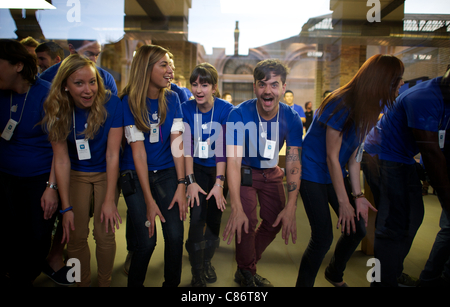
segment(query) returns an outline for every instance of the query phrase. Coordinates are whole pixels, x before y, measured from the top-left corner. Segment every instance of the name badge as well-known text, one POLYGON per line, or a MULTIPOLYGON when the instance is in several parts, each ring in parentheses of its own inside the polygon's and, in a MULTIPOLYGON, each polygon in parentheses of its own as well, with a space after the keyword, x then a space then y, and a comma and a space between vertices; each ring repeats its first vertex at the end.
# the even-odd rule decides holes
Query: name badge
POLYGON ((276 145, 276 141, 274 141, 266 139, 263 156, 264 158, 273 159, 275 154, 276 145))
POLYGON ((17 123, 15 120, 11 119, 10 119, 5 127, 1 136, 4 139, 8 141, 10 140, 17 125, 17 123))
POLYGON ((439 130, 438 137, 439 135, 439 146, 442 150, 444 148, 445 140, 446 130, 439 130))
POLYGON ((355 161, 359 163, 363 160, 362 159, 364 148, 364 143, 365 142, 361 143, 359 147, 355 158, 357 160, 355 161))
POLYGON ((159 128, 158 124, 151 124, 150 134, 150 138, 149 139, 150 143, 155 143, 159 142, 159 128))
POLYGON ((78 156, 79 160, 86 160, 91 159, 89 144, 87 139, 77 139, 76 142, 78 156))
POLYGON ((199 142, 199 158, 206 159, 209 157, 208 150, 208 142, 199 142))

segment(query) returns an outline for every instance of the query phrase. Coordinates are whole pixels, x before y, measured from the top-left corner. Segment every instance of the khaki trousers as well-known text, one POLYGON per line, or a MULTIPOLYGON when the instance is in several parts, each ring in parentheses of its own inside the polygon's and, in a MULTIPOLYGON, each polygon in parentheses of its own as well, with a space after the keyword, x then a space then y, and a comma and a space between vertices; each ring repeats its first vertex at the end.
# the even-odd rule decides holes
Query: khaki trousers
MULTIPOLYGON (((110 227, 108 233, 106 233, 105 224, 101 222, 101 209, 105 198, 107 187, 107 181, 106 172, 81 172, 72 170, 70 180, 70 203, 73 207, 75 230, 70 232, 70 239, 67 246, 68 258, 77 258, 80 262, 81 282, 77 283, 78 286, 87 287, 91 286, 90 251, 88 242, 91 204, 93 199, 94 218, 93 223, 93 234, 96 245, 96 257, 98 269, 98 285, 101 287, 109 287, 111 282, 111 275, 114 263, 116 248, 115 236, 110 227)), ((116 190, 116 206, 118 201, 118 190, 116 190)))

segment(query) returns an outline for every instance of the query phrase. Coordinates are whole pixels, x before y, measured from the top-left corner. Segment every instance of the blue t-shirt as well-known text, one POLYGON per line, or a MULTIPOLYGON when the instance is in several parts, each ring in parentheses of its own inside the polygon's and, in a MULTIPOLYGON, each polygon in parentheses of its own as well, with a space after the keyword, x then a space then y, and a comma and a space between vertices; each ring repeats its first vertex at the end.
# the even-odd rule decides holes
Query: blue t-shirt
MULTIPOLYGON (((160 170, 175 166, 170 144, 170 138, 172 125, 175 118, 179 119, 183 118, 180 102, 177 94, 168 90, 166 96, 167 104, 167 112, 165 121, 159 128, 159 141, 156 143, 150 143, 150 132, 144 132, 144 143, 147 155, 148 170, 160 170)), ((135 168, 131 146, 127 143, 124 149, 124 153, 122 159, 121 170, 135 170, 135 168)), ((158 99, 151 99, 147 98, 147 107, 152 125, 158 123, 158 99)), ((122 98, 124 113, 124 126, 135 125, 135 120, 128 103, 128 97, 127 95, 122 98)))
POLYGON ((279 117, 277 126, 277 114, 271 120, 267 121, 261 117, 261 124, 259 119, 256 107, 256 103, 257 99, 251 99, 240 104, 231 111, 227 123, 227 127, 226 141, 227 145, 243 146, 244 150, 242 160, 242 165, 248 166, 261 169, 272 168, 278 164, 278 157, 279 151, 283 146, 286 140, 286 146, 295 146, 302 147, 302 140, 303 128, 301 120, 298 114, 290 107, 283 103, 279 102, 279 117), (266 134, 267 140, 277 141, 274 158, 272 159, 263 157, 266 142, 261 134, 266 134), (278 137, 276 134, 278 129, 278 137))
MULTIPOLYGON (((96 67, 99 72, 99 73, 103 80, 105 88, 110 90, 113 95, 117 95, 118 93, 117 87, 115 81, 113 77, 110 73, 98 66, 96 66, 96 67)), ((41 74, 40 74, 39 78, 40 78, 49 82, 52 82, 57 73, 58 70, 62 62, 60 62, 50 67, 41 74)))
POLYGON ((177 85, 173 83, 171 83, 171 90, 175 92, 178 96, 180 101, 180 103, 184 103, 185 101, 189 100, 190 96, 188 96, 187 92, 183 89, 185 88, 180 87, 177 85))
POLYGON ((223 136, 226 132, 221 129, 225 127, 229 114, 234 106, 230 103, 224 100, 215 97, 214 107, 206 113, 202 113, 196 108, 197 104, 196 100, 189 100, 181 105, 186 129, 184 133, 189 134, 191 140, 188 144, 184 143, 185 150, 194 154, 194 163, 209 167, 216 166, 216 155, 220 157, 224 156, 224 152, 225 144, 223 144, 223 136), (201 141, 206 142, 208 138, 210 138, 208 151, 209 158, 199 158, 198 149, 198 136, 201 135, 201 141), (213 119, 211 119, 211 115, 213 115, 213 119))
MULTIPOLYGON (((302 156, 302 179, 323 184, 328 184, 332 183, 327 163, 326 140, 326 127, 329 126, 338 131, 342 131, 344 123, 348 116, 348 109, 344 108, 335 113, 335 110, 339 103, 343 100, 341 98, 330 103, 319 117, 317 111, 315 115, 313 121, 303 141, 302 156)), ((342 143, 339 154, 339 160, 343 176, 347 176, 347 172, 345 166, 351 156, 359 145, 359 141, 356 135, 354 125, 348 131, 343 133, 342 143)))
POLYGON ((30 89, 24 106, 25 98, 27 94, 19 94, 14 93, 12 97, 12 108, 10 100, 12 91, 6 90, 0 90, 0 134, 6 126, 10 118, 10 113, 12 119, 18 123, 9 142, 0 137, 0 171, 13 175, 24 177, 34 176, 50 172, 53 154, 51 144, 48 140, 48 136, 41 125, 37 125, 42 119, 44 115, 43 106, 49 92, 51 85, 49 82, 36 78, 35 82, 30 89), (23 113, 21 120, 19 121, 22 111, 23 113))
POLYGON ((295 111, 300 115, 298 116, 305 118, 306 116, 303 109, 300 105, 294 104, 295 105, 291 106, 294 110, 295 111))
MULTIPOLYGON (((370 132, 367 137, 365 145, 365 151, 372 155, 377 155, 380 159, 407 164, 411 164, 415 163, 414 156, 420 152, 412 133, 412 128, 422 130, 436 132, 440 130, 445 130, 450 118, 450 105, 445 106, 439 84, 443 77, 439 77, 434 79, 423 82, 407 90, 398 96, 394 104, 384 115, 377 124, 370 132)), ((447 128, 450 128, 450 123, 447 128)))
MULTIPOLYGON (((116 95, 111 95, 110 99, 105 105, 108 115, 106 121, 99 129, 93 139, 88 140, 90 149, 91 159, 83 160, 79 160, 74 138, 74 132, 72 128, 67 138, 69 156, 71 161, 71 169, 76 171, 87 172, 106 172, 106 154, 108 135, 111 128, 119 128, 123 127, 123 110, 121 101, 116 95)), ((84 134, 80 134, 85 130, 89 113, 89 109, 81 109, 75 106, 75 119, 76 139, 84 139, 84 134)))

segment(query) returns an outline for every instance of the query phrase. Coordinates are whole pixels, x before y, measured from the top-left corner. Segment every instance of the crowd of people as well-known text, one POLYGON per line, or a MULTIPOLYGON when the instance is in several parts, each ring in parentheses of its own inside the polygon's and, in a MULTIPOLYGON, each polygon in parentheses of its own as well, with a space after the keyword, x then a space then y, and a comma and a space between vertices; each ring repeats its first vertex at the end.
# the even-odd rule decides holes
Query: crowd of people
POLYGON ((290 69, 277 59, 260 60, 253 72, 255 98, 233 105, 231 94, 219 92, 219 75, 215 67, 207 63, 198 64, 189 75, 189 90, 180 76, 175 78, 174 56, 168 49, 155 45, 143 45, 137 49, 132 61, 127 84, 119 93, 112 75, 95 64, 102 49, 96 41, 68 40, 69 54, 65 59, 63 49, 52 41, 33 45, 31 38, 22 42, 0 39, 0 124, 3 128, 0 140, 0 191, 6 216, 0 227, 5 236, 5 249, 16 251, 1 253, 2 284, 9 286, 31 286, 42 271, 60 285, 91 286, 89 224, 92 217, 99 287, 110 287, 116 251, 115 230, 126 220, 126 270, 128 287, 142 287, 157 242, 156 223, 160 219, 164 241, 164 287, 175 287, 180 285, 184 247, 189 255, 193 287, 204 287, 218 279, 212 261, 221 240, 235 244, 236 269, 233 280, 243 287, 271 287, 270 278, 259 275, 256 265, 279 232, 286 244, 297 241, 297 204, 303 202, 311 230, 309 243, 301 258, 296 287, 313 287, 320 266, 333 241, 330 207, 335 213, 342 232, 324 276, 335 287, 349 286, 344 279, 346 264, 366 234, 369 210, 377 212, 374 251, 381 264, 381 272, 370 285, 395 287, 404 284, 439 286, 450 284, 450 172, 448 131, 450 119, 450 68, 444 75, 419 84, 399 95, 403 81, 404 65, 396 56, 378 54, 369 58, 347 84, 323 95, 323 100, 314 112, 310 101, 305 103, 305 110, 293 102, 294 96, 285 83, 290 69), (442 206, 441 229, 418 282, 403 272, 403 264, 423 219, 422 181, 428 181, 435 190, 442 206), (65 248, 68 258, 78 259, 81 268, 79 277, 72 281, 63 254, 65 248), (360 183, 361 169, 374 195, 374 204, 367 201, 360 183), (121 217, 117 208, 120 192, 127 206, 126 217, 121 217), (230 209, 229 218, 221 235, 222 213, 230 209), (284 169, 279 166, 280 149, 286 149, 284 169), (185 242, 184 222, 189 219, 189 230, 185 242), (423 160, 423 169, 414 158, 420 153, 423 160))

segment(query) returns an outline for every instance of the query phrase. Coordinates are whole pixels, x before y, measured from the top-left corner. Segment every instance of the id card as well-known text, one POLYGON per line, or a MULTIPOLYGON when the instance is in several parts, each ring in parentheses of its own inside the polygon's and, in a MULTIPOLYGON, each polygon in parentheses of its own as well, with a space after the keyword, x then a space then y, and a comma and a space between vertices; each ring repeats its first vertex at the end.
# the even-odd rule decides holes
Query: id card
POLYGON ((199 158, 206 159, 209 157, 208 152, 208 142, 199 142, 199 158))
POLYGON ((446 130, 439 130, 438 134, 439 138, 439 146, 442 150, 444 148, 445 140, 446 130))
POLYGON ((4 139, 8 141, 10 140, 17 125, 17 123, 15 120, 11 119, 10 119, 5 127, 1 136, 4 139))
POLYGON ((275 154, 276 142, 277 141, 274 141, 266 139, 263 156, 264 158, 273 159, 275 154))
POLYGON ((88 140, 84 139, 80 139, 76 140, 77 151, 79 160, 86 160, 91 159, 91 157, 89 145, 88 140))
POLYGON ((359 163, 363 160, 362 159, 364 148, 364 143, 365 142, 361 143, 359 147, 355 158, 357 160, 355 161, 359 163))
POLYGON ((150 137, 149 139, 150 143, 155 143, 159 142, 159 128, 158 124, 151 124, 150 131, 150 137))

